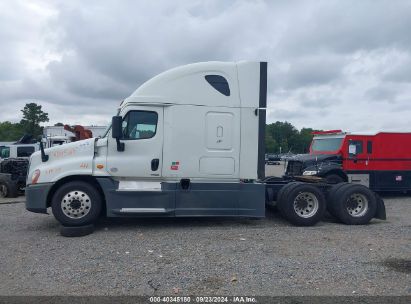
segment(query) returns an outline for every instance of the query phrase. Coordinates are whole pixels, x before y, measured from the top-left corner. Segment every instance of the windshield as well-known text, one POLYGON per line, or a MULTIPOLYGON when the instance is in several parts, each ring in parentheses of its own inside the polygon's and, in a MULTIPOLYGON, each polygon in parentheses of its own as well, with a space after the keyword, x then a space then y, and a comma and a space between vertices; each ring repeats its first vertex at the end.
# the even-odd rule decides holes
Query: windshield
POLYGON ((344 138, 325 138, 321 139, 313 139, 313 143, 312 144, 311 149, 314 153, 315 152, 335 151, 340 149, 343 139, 344 138))

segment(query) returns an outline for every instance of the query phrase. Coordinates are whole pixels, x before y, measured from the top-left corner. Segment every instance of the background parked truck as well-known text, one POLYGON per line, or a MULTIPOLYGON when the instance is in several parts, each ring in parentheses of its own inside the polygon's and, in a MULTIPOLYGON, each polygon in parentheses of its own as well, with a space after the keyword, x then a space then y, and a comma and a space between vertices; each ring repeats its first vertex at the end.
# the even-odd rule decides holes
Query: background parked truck
POLYGON ((353 134, 345 133, 340 130, 330 131, 314 132, 315 136, 311 144, 309 154, 298 155, 289 160, 286 171, 286 176, 291 177, 301 175, 311 175, 325 178, 329 183, 353 182, 362 184, 376 191, 411 191, 411 133, 385 132, 374 134, 353 134))

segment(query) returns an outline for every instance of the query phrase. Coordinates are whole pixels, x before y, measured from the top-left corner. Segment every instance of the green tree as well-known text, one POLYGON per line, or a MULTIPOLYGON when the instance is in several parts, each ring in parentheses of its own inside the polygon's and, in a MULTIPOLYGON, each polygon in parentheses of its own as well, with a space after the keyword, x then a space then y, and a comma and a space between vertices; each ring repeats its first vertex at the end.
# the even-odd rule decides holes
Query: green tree
POLYGON ((23 118, 20 122, 23 128, 26 133, 31 135, 35 138, 41 136, 43 128, 40 125, 40 123, 49 121, 48 114, 42 110, 42 106, 35 103, 27 103, 21 112, 23 113, 23 118))
POLYGON ((278 151, 279 147, 278 143, 274 140, 270 134, 266 133, 265 136, 265 143, 266 153, 274 153, 278 151))
POLYGON ((301 151, 301 153, 308 153, 309 151, 309 147, 311 143, 313 136, 312 132, 315 131, 311 128, 303 128, 300 130, 299 141, 299 151, 301 151))
POLYGON ((0 141, 4 141, 7 142, 16 141, 24 135, 24 131, 20 123, 14 123, 7 121, 4 122, 0 122, 0 141))
POLYGON ((271 151, 275 153, 280 153, 280 146, 282 152, 286 152, 290 150, 293 150, 293 146, 295 141, 295 137, 298 135, 298 131, 291 123, 287 122, 282 122, 278 121, 268 125, 266 131, 267 135, 271 136, 271 138, 278 144, 275 151, 271 151))
POLYGON ((283 153, 290 151, 294 153, 306 153, 309 151, 309 147, 313 137, 312 132, 315 131, 311 128, 302 128, 299 132, 290 122, 283 122, 277 121, 277 122, 266 125, 266 137, 265 135, 266 151, 268 153, 278 153, 281 151, 283 153))

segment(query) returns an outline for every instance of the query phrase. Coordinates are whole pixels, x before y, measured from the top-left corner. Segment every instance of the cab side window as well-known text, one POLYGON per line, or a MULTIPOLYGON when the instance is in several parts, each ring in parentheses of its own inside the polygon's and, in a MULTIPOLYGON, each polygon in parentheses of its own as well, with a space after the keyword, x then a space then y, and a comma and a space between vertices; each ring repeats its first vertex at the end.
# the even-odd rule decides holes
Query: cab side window
POLYGON ((10 156, 10 148, 8 147, 2 146, 4 147, 0 147, 0 158, 9 158, 10 156))
POLYGON ((349 155, 352 156, 354 156, 363 153, 363 142, 359 140, 353 140, 349 142, 349 155))
POLYGON ((131 140, 146 139, 154 137, 156 133, 158 120, 158 113, 151 111, 130 111, 125 115, 123 122, 123 139, 127 140, 131 140))
POLYGON ((372 141, 367 141, 367 152, 368 154, 372 154, 373 148, 372 141))
POLYGON ((17 147, 17 157, 28 157, 33 153, 34 153, 35 148, 33 147, 17 147))

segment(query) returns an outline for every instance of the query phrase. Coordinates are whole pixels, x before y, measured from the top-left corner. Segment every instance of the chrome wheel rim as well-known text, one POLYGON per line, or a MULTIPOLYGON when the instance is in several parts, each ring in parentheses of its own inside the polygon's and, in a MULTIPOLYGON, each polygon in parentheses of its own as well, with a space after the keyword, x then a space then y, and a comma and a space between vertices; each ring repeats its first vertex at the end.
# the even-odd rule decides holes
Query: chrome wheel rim
POLYGON ((297 195, 297 196, 294 201, 293 206, 294 204, 294 210, 298 216, 302 217, 303 218, 308 218, 314 216, 317 212, 319 208, 319 203, 317 198, 316 195, 310 192, 302 192, 297 195))
POLYGON ((6 185, 2 184, 0 186, 0 197, 4 198, 7 197, 8 192, 7 189, 6 185))
POLYGON ((347 212, 352 216, 355 217, 359 217, 363 216, 368 212, 369 204, 367 197, 365 195, 358 193, 353 193, 348 199, 346 205, 347 212))
POLYGON ((89 196, 83 191, 76 190, 68 193, 64 196, 61 202, 61 208, 64 214, 68 217, 74 219, 78 219, 82 218, 87 215, 90 211, 91 207, 91 200, 89 196))

